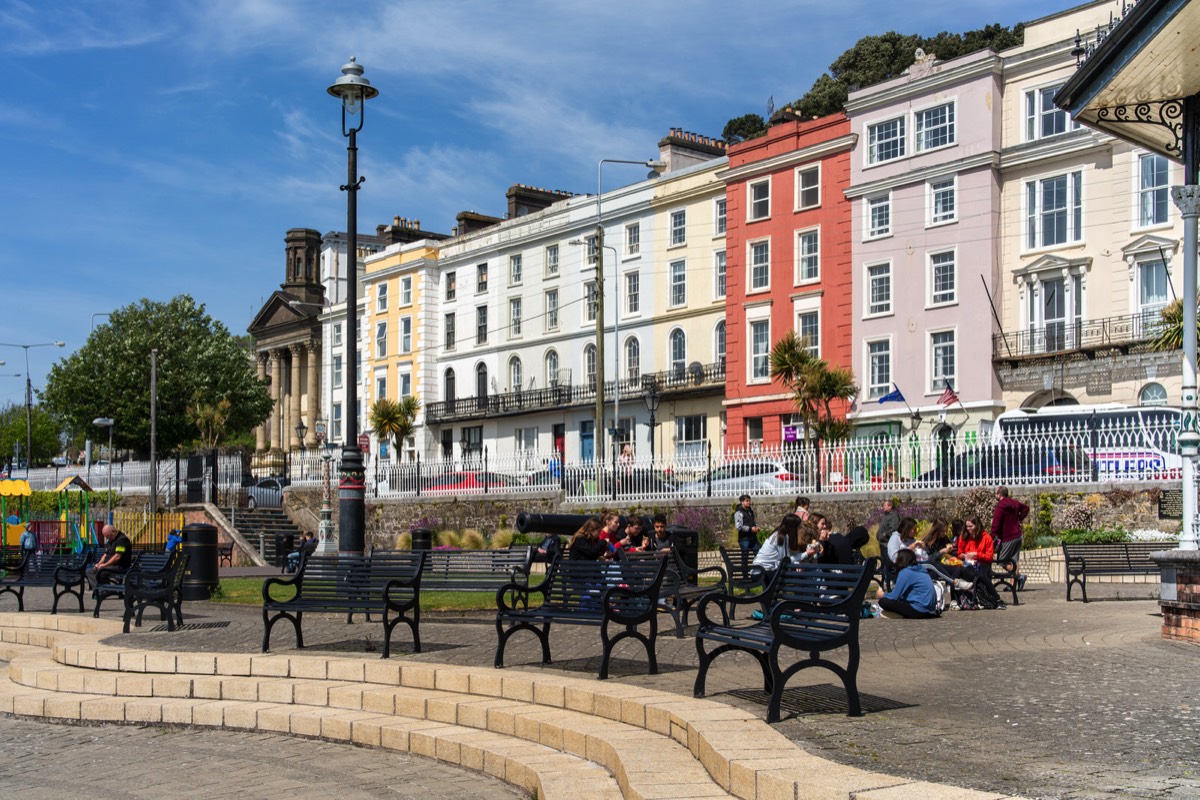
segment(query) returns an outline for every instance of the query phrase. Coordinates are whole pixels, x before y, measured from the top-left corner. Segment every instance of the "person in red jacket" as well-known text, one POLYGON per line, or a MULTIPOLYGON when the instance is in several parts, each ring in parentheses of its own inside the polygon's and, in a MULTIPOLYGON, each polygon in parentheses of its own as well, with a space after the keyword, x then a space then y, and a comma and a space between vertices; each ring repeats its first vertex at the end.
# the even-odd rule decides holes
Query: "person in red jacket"
POLYGON ((1017 571, 1017 563, 1023 540, 1023 532, 1022 523, 1029 513, 1029 506, 1011 497, 1007 487, 1002 485, 996 488, 997 503, 994 509, 991 527, 991 534, 996 546, 995 557, 1007 571, 1014 574, 1018 590, 1023 589, 1026 578, 1017 571))
POLYGON ((984 528, 979 517, 973 516, 966 521, 964 534, 957 541, 957 555, 963 562, 963 577, 967 580, 973 580, 978 576, 990 576, 990 571, 994 556, 994 550, 992 538, 984 528))

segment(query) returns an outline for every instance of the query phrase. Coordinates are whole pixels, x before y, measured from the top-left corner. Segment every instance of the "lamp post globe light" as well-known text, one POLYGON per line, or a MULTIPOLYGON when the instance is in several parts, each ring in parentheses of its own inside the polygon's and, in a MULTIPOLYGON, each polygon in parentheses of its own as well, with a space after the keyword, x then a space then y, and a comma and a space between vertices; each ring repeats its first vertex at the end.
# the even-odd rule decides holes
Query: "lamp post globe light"
POLYGON ((350 266, 347 281, 346 304, 346 335, 348 347, 345 388, 346 429, 341 462, 339 488, 339 552, 354 554, 363 554, 365 541, 365 491, 362 455, 358 448, 358 356, 357 283, 358 273, 357 242, 357 192, 364 179, 358 176, 356 134, 363 127, 365 102, 379 94, 363 76, 363 69, 353 56, 342 68, 342 75, 326 91, 342 101, 342 131, 347 140, 347 183, 340 187, 347 195, 347 261, 350 266))
POLYGON ((8 343, 0 343, 0 347, 15 347, 25 349, 26 405, 27 436, 26 445, 26 467, 25 472, 27 481, 29 478, 29 471, 32 460, 32 424, 31 420, 32 398, 32 391, 29 362, 29 349, 37 347, 64 347, 66 342, 60 341, 30 344, 8 343))
POLYGON ((93 425, 108 428, 109 437, 107 473, 107 492, 106 521, 111 524, 112 520, 112 473, 113 451, 113 437, 114 419, 109 417, 102 417, 93 419, 93 425))
POLYGON ((644 397, 649 414, 650 442, 651 470, 653 469, 656 455, 655 448, 655 431, 657 424, 656 415, 661 399, 657 381, 651 381, 644 397))

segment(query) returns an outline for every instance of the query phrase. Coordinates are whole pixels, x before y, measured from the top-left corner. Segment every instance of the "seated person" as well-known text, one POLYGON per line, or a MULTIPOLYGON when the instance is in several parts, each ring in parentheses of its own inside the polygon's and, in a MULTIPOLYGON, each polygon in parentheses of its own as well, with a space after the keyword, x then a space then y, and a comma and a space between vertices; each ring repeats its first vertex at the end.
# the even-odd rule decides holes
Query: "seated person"
POLYGON ((647 537, 646 549, 661 556, 665 556, 670 553, 672 546, 671 536, 668 530, 666 514, 660 512, 655 514, 652 519, 653 529, 653 535, 647 537))
POLYGON ((923 567, 917 563, 915 553, 909 549, 902 549, 897 554, 895 561, 897 572, 895 584, 890 592, 885 592, 881 587, 877 592, 877 599, 881 608, 909 619, 927 619, 939 616, 936 590, 932 579, 923 567))
POLYGON ((890 537, 887 544, 887 554, 890 561, 895 564, 899 552, 904 549, 912 549, 915 542, 915 532, 917 525, 916 520, 911 517, 906 517, 901 520, 899 527, 890 537))
POLYGON ((646 543, 643 528, 643 523, 640 515, 630 515, 627 519, 627 523, 624 530, 624 537, 616 545, 616 549, 628 552, 642 552, 646 550, 646 543))
POLYGON ((770 584, 784 559, 799 559, 805 556, 815 558, 816 542, 809 542, 803 550, 800 541, 801 519, 792 512, 783 517, 779 527, 764 540, 754 558, 753 565, 764 568, 764 584, 770 584))
POLYGON ((95 564, 87 569, 86 577, 93 591, 98 585, 109 583, 116 577, 125 573, 130 567, 132 560, 132 542, 112 524, 106 524, 101 531, 106 541, 105 551, 95 564))
POLYGON ((819 518, 818 527, 822 548, 819 559, 820 563, 831 564, 852 564, 856 561, 855 552, 869 541, 869 534, 863 526, 856 526, 846 535, 833 532, 827 520, 819 515, 812 515, 819 518))
POLYGON ((604 527, 599 517, 590 517, 573 536, 568 546, 568 560, 585 560, 596 561, 608 558, 609 553, 606 543, 599 536, 604 527))
POLYGON ((957 541, 957 557, 963 561, 962 578, 971 582, 981 575, 990 577, 992 564, 994 557, 994 546, 992 538, 983 525, 979 517, 973 516, 966 521, 964 534, 957 541))
POLYGON ((533 552, 532 559, 535 562, 551 563, 558 558, 561 548, 561 544, 558 534, 546 533, 542 541, 536 547, 533 552))
POLYGON ((299 567, 300 561, 315 552, 318 543, 314 535, 310 532, 307 532, 297 545, 296 549, 288 553, 286 569, 288 573, 295 573, 299 567))
POLYGON ((603 523, 600 535, 601 540, 607 543, 610 553, 615 552, 616 547, 624 537, 621 516, 615 512, 607 512, 602 517, 603 523))
POLYGON ((171 552, 181 545, 183 540, 180 530, 172 530, 167 537, 165 550, 167 552, 171 552))

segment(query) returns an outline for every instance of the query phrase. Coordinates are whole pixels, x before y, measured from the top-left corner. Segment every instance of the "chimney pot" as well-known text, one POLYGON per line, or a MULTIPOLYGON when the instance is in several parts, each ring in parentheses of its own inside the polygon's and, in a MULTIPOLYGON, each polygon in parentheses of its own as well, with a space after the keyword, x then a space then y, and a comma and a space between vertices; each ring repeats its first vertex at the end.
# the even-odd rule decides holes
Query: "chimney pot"
POLYGON ((393 225, 398 227, 401 223, 401 217, 397 214, 394 218, 393 225))

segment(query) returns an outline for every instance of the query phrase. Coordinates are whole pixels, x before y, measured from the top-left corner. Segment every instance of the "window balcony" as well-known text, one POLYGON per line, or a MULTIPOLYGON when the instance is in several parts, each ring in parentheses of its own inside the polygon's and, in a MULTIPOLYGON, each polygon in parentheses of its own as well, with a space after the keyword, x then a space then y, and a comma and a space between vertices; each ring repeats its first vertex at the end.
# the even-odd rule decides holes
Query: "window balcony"
POLYGON ((1016 362, 1032 358, 1075 353, 1091 354, 1095 351, 1117 349, 1127 352, 1132 346, 1145 343, 1157 337, 1164 330, 1160 311, 1156 309, 1128 315, 1076 322, 1058 322, 1021 331, 993 335, 993 362, 1016 362))

